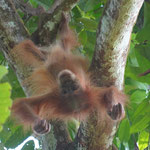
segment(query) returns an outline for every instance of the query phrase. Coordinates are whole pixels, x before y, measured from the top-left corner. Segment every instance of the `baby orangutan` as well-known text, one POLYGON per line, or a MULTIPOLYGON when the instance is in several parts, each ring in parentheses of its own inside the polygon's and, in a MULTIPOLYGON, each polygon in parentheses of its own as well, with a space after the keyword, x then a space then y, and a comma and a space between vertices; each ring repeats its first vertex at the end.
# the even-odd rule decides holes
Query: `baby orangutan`
POLYGON ((12 108, 12 112, 14 116, 20 120, 24 124, 31 125, 34 132, 38 134, 44 134, 50 131, 50 126, 46 120, 55 119, 60 119, 65 120, 74 117, 78 119, 85 119, 89 114, 92 110, 96 109, 101 114, 110 116, 111 119, 116 120, 120 120, 124 115, 124 109, 123 107, 126 101, 126 97, 123 93, 113 86, 109 87, 96 87, 92 82, 90 78, 88 71, 89 64, 87 58, 82 56, 73 54, 71 50, 75 48, 78 44, 76 37, 73 31, 70 30, 68 26, 67 21, 64 21, 61 27, 60 34, 60 40, 58 44, 58 42, 50 48, 50 52, 47 51, 46 53, 39 50, 30 40, 26 40, 19 44, 14 47, 12 51, 13 55, 15 55, 24 63, 28 66, 32 67, 34 70, 30 77, 25 81, 30 84, 35 96, 27 98, 20 98, 14 101, 12 108))

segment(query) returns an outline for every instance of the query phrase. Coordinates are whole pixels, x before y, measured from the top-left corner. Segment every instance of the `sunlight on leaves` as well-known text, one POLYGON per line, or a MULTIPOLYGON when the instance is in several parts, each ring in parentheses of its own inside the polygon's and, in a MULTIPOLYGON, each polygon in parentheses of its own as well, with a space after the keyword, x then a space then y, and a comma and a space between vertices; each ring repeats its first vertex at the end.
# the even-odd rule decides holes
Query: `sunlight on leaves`
MULTIPOLYGON (((10 97, 11 95, 11 87, 9 83, 0 83, 0 132, 2 129, 2 125, 6 120, 7 118, 10 114, 10 110, 9 110, 11 106, 12 102, 10 97)), ((2 66, 0 66, 0 79, 8 72, 6 68, 2 66)))
POLYGON ((148 147, 149 137, 149 133, 145 131, 144 131, 140 133, 138 141, 139 149, 139 150, 143 150, 148 147))

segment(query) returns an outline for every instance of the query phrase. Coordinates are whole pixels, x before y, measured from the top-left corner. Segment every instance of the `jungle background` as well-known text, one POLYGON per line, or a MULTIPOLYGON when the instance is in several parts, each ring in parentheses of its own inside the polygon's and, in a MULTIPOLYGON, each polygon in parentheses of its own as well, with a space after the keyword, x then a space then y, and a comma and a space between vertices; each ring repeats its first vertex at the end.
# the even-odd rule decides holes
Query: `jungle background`
MULTIPOLYGON (((150 1, 146 0, 140 11, 137 21, 135 25, 131 36, 131 40, 125 72, 124 83, 124 90, 127 95, 129 95, 130 102, 126 108, 126 116, 121 122, 115 135, 113 142, 119 150, 131 150, 135 149, 144 150, 150 150, 150 1)), ((0 150, 5 150, 9 149, 22 150, 42 149, 40 141, 38 137, 32 137, 32 131, 24 132, 22 126, 17 126, 14 122, 10 117, 10 108, 13 100, 18 97, 23 97, 25 95, 19 83, 15 74, 9 65, 9 64, 1 52, 0 55, 0 150), (17 146, 22 145, 20 148, 17 146)), ((71 16, 70 27, 76 31, 78 35, 81 45, 78 50, 84 55, 88 56, 92 60, 96 39, 96 32, 99 20, 102 14, 106 4, 106 0, 80 0, 73 8, 70 13, 71 16)), ((39 17, 28 14, 22 9, 17 9, 18 13, 25 25, 30 34, 34 33, 36 30, 38 25, 39 17)), ((40 6, 46 10, 48 10, 53 4, 53 0, 26 0, 32 7, 37 8, 40 6)), ((68 123, 68 130, 70 135, 72 139, 74 139, 77 131, 77 126, 79 126, 79 122, 76 121, 68 123)))

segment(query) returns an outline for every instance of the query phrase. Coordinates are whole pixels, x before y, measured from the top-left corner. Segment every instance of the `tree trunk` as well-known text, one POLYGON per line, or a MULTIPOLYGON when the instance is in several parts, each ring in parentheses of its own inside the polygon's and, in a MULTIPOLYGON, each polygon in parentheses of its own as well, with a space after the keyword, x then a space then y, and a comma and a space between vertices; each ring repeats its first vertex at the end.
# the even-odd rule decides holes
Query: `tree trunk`
MULTIPOLYGON (((93 78, 94 82, 98 84, 98 86, 107 86, 114 85, 121 90, 123 90, 124 73, 126 62, 130 41, 132 30, 137 18, 139 11, 143 4, 144 0, 108 0, 107 4, 102 17, 99 24, 97 32, 97 36, 95 50, 92 62, 90 69, 93 74, 93 78)), ((108 118, 102 119, 101 122, 98 122, 98 117, 96 113, 92 113, 87 122, 82 123, 80 130, 79 135, 83 135, 82 137, 78 136, 78 145, 80 145, 80 149, 93 150, 110 150, 112 145, 113 138, 116 132, 118 123, 108 118), (79 143, 83 140, 84 142, 79 143)))

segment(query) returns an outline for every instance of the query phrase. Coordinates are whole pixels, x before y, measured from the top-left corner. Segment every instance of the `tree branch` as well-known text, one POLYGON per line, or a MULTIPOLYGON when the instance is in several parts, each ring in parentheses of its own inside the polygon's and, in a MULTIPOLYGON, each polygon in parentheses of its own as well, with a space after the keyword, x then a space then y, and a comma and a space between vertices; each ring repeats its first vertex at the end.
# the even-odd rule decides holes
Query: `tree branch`
POLYGON ((127 1, 123 0, 114 0, 108 2, 104 13, 99 25, 97 33, 97 39, 96 44, 95 51, 91 67, 93 72, 94 72, 95 80, 99 81, 99 85, 104 86, 108 86, 106 85, 105 85, 107 80, 108 85, 110 85, 114 84, 115 85, 120 89, 122 89, 123 85, 124 75, 124 71, 130 42, 131 32, 136 20, 140 9, 143 3, 143 0, 131 0, 127 1), (101 73, 103 72, 104 74, 101 73))
MULTIPOLYGON (((17 13, 13 3, 12 0, 1 0, 0 3, 0 48, 4 54, 6 59, 7 59, 12 67, 16 73, 21 84, 27 96, 28 95, 29 96, 33 93, 30 93, 29 87, 24 84, 23 83, 24 80, 31 74, 32 68, 27 68, 22 62, 18 62, 16 57, 11 55, 10 52, 13 47, 18 43, 22 41, 27 38, 31 38, 30 37, 20 18, 17 13)), ((70 139, 68 135, 68 133, 66 129, 66 124, 62 121, 56 121, 52 123, 52 129, 50 134, 42 137, 43 146, 43 150, 66 150, 66 146, 70 143, 70 139), (50 139, 50 141, 46 140, 50 139)), ((40 39, 48 38, 43 35, 43 38, 40 39)), ((67 0, 65 0, 61 2, 67 2, 67 0)), ((59 13, 62 11, 58 10, 56 11, 60 11, 59 13)), ((66 6, 63 7, 66 8, 66 6)), ((55 12, 52 13, 55 14, 55 12)), ((62 3, 65 4, 67 3, 62 3)), ((69 3, 68 6, 69 8, 69 3)))
POLYGON ((11 48, 17 43, 18 43, 24 39, 25 38, 29 37, 28 33, 21 21, 20 18, 16 12, 15 8, 11 0, 9 1, 2 0, 1 2, 0 0, 0 29, 1 37, 0 37, 3 42, 8 42, 10 43, 9 46, 11 48))
MULTIPOLYGON (((14 58, 10 55, 10 51, 14 46, 15 45, 26 38, 30 37, 26 29, 22 23, 22 20, 21 22, 20 18, 16 12, 15 8, 11 0, 5 1, 7 0, 3 0, 1 1, 0 2, 0 48, 1 50, 4 54, 7 59, 10 63, 12 67, 16 73, 21 83, 24 78, 24 76, 25 72, 20 73, 22 69, 16 62, 14 58)), ((26 92, 27 88, 23 86, 23 87, 26 92)))
POLYGON ((73 7, 77 2, 79 0, 55 0, 54 4, 53 5, 48 12, 44 13, 40 16, 39 26, 38 28, 32 36, 32 40, 37 44, 46 45, 48 45, 53 42, 56 38, 58 28, 60 24, 62 18, 60 17, 62 16, 61 14, 62 12, 66 12, 68 13, 73 7))
MULTIPOLYGON (((123 89, 124 73, 127 56, 130 42, 131 33, 139 12, 144 0, 108 0, 107 4, 102 17, 99 24, 97 32, 97 37, 94 55, 90 69, 93 74, 93 78, 94 82, 101 86, 106 86, 115 85, 121 90, 123 89)), ((78 149, 95 150, 110 150, 111 148, 114 135, 116 132, 118 123, 106 117, 101 120, 95 111, 89 118, 87 122, 83 122, 79 130, 78 136, 74 143, 78 149)))
POLYGON ((143 76, 147 76, 145 75, 150 74, 150 69, 149 69, 144 72, 140 74, 139 73, 139 77, 143 76))
POLYGON ((40 6, 36 8, 34 8, 28 3, 26 2, 25 4, 24 0, 13 0, 13 1, 15 5, 16 9, 20 9, 25 15, 38 16, 44 13, 45 13, 45 11, 43 7, 41 6, 40 6))

